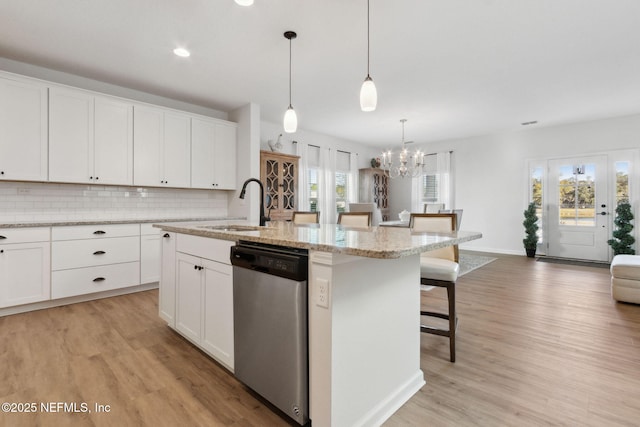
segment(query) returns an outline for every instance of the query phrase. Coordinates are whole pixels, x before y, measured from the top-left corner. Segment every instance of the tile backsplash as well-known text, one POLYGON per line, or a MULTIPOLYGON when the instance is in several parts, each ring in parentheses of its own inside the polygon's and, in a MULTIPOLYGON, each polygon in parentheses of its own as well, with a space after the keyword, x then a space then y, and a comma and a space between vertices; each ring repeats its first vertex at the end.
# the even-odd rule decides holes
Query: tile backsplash
POLYGON ((159 188, 43 183, 21 182, 0 182, 0 223, 43 222, 63 221, 157 219, 197 218, 210 217, 226 217, 228 212, 227 191, 159 188))

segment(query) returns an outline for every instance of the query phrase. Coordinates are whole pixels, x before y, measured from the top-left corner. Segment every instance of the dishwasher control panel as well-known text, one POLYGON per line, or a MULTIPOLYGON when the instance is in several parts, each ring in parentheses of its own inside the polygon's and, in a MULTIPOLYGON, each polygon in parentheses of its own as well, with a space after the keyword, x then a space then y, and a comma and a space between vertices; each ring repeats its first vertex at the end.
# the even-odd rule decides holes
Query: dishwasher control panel
POLYGON ((254 242, 240 242, 231 248, 231 261, 232 265, 257 271, 298 281, 307 280, 308 272, 308 251, 303 249, 283 247, 272 245, 254 243, 254 242))

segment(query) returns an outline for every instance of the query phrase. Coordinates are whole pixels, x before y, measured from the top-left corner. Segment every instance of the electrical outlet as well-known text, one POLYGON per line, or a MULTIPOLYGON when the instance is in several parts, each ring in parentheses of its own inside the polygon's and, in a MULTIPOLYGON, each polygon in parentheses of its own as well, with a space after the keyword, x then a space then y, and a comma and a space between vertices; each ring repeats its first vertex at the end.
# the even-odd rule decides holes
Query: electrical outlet
POLYGON ((330 287, 330 283, 327 279, 317 278, 315 282, 316 282, 316 305, 320 307, 329 308, 330 287))

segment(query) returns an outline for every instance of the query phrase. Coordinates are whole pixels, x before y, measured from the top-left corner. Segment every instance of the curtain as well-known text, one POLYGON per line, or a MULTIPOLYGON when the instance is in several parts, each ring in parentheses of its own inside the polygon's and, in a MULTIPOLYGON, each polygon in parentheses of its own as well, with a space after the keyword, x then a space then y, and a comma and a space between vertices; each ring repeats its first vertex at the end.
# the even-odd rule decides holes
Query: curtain
POLYGON ((422 199, 423 185, 423 175, 420 175, 411 179, 411 208, 410 212, 419 213, 423 212, 423 203, 422 199))
POLYGON ((309 168, 308 161, 309 156, 308 153, 308 145, 304 143, 295 143, 296 151, 296 155, 300 156, 298 171, 298 191, 297 210, 305 211, 309 210, 310 203, 309 199, 308 168, 309 168))
POLYGON ((336 151, 326 148, 320 148, 319 200, 320 222, 327 224, 334 224, 337 222, 335 193, 335 175, 336 151))
POLYGON ((452 197, 451 174, 451 153, 448 151, 437 153, 436 158, 437 165, 436 167, 438 179, 438 199, 439 203, 444 203, 446 209, 454 209, 452 197))
POLYGON ((359 180, 358 157, 358 153, 350 153, 350 168, 348 187, 348 202, 353 203, 357 203, 359 200, 359 180))

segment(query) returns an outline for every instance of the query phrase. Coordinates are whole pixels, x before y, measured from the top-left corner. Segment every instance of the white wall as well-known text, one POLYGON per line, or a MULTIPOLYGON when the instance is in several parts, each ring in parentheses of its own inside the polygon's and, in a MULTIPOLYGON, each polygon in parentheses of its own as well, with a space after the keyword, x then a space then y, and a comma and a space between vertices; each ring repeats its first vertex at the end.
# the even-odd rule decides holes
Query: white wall
POLYGON ((327 148, 349 152, 358 154, 358 162, 359 168, 363 168, 370 167, 370 162, 372 157, 379 157, 381 150, 373 147, 369 147, 356 142, 342 139, 314 132, 303 130, 299 128, 297 132, 292 134, 284 133, 281 123, 276 124, 264 121, 261 123, 260 140, 260 146, 261 150, 271 151, 266 141, 270 139, 275 142, 279 134, 283 134, 281 140, 283 147, 282 152, 288 154, 295 154, 295 150, 291 141, 295 141, 327 148))
POLYGON ((245 217, 252 221, 259 221, 259 187, 254 184, 247 186, 247 191, 245 199, 239 199, 239 194, 246 179, 251 178, 260 179, 260 131, 261 127, 260 118, 260 105, 251 103, 229 113, 229 119, 238 123, 237 144, 237 159, 236 176, 237 190, 228 194, 229 215, 245 217))
MULTIPOLYGON (((462 245, 466 249, 504 253, 523 254, 522 243, 523 233, 522 214, 527 202, 527 163, 529 159, 556 158, 626 149, 637 149, 640 145, 640 115, 627 116, 559 126, 524 129, 522 131, 430 143, 418 147, 428 152, 454 151, 453 161, 455 187, 454 208, 464 208, 462 229, 483 232, 482 239, 462 245)), ((410 181, 397 179, 392 184, 390 194, 391 213, 395 215, 406 207, 407 195, 410 191, 410 181)), ((631 175, 631 183, 638 183, 638 176, 631 175)))

